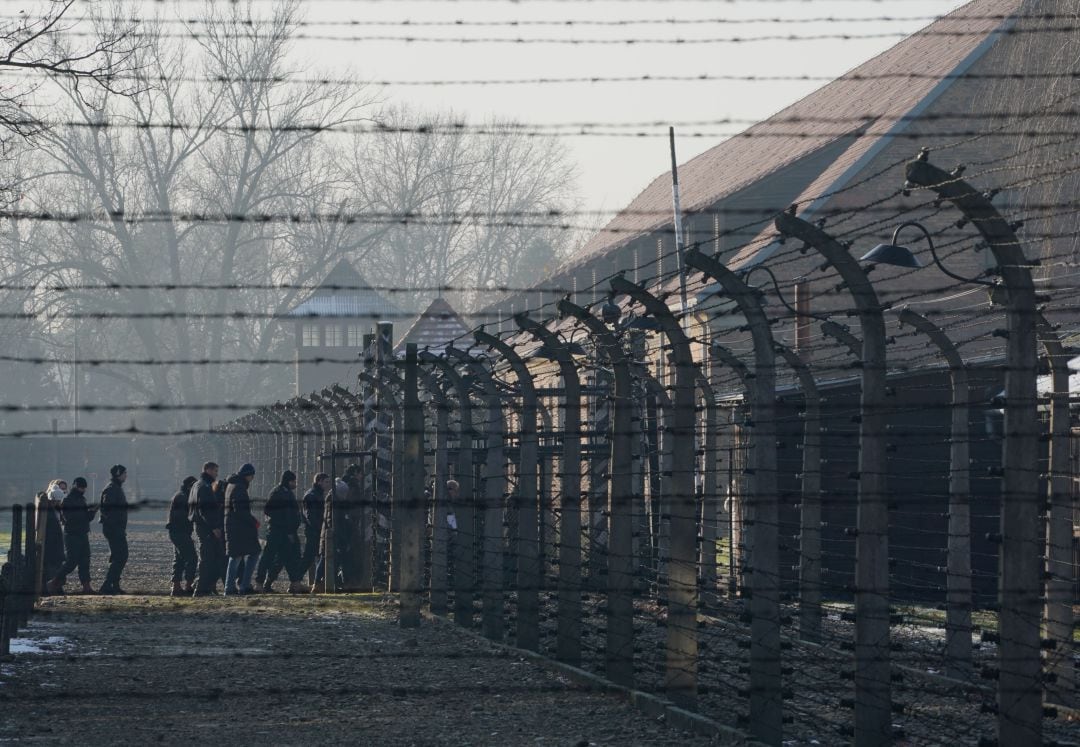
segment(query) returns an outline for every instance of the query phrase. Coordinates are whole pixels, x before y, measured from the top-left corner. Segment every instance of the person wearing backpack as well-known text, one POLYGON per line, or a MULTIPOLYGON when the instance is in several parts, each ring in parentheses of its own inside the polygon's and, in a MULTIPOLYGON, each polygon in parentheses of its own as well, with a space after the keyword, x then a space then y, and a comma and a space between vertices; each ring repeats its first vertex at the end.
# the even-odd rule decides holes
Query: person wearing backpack
POLYGON ((171 501, 166 525, 170 540, 174 547, 174 555, 171 596, 191 596, 198 562, 195 546, 192 537, 193 525, 189 517, 188 505, 191 488, 198 480, 193 476, 187 476, 171 501))
POLYGON ((103 533, 109 545, 109 565, 105 580, 98 592, 104 595, 125 594, 120 585, 121 576, 128 559, 128 543, 126 534, 129 506, 123 487, 127 477, 126 467, 118 464, 110 468, 110 482, 102 492, 98 514, 103 533))

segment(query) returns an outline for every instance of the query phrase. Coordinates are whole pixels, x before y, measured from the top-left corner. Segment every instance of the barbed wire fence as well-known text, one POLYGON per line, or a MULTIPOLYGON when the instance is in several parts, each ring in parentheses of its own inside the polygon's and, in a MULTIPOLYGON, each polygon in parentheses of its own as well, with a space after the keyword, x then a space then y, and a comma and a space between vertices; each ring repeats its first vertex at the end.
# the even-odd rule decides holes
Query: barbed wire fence
MULTIPOLYGON (((993 130, 965 123, 935 134, 959 139, 934 154, 997 137, 1055 137, 1011 156, 968 160, 968 170, 943 171, 924 153, 843 187, 852 204, 823 218, 800 212, 812 199, 780 215, 752 212, 729 234, 761 233, 739 249, 775 248, 767 263, 773 285, 750 285, 753 264, 734 271, 702 241, 657 252, 655 260, 595 277, 589 287, 500 288, 538 292, 541 301, 516 313, 489 308, 478 327, 439 350, 395 349, 391 320, 365 337, 358 378, 276 404, 80 404, 82 411, 244 411, 225 425, 203 428, 81 430, 179 438, 185 464, 258 462, 261 474, 327 472, 337 479, 355 465, 357 479, 329 497, 324 592, 384 590, 399 595, 402 626, 419 625, 421 607, 464 626, 647 695, 646 705, 675 720, 691 710, 715 728, 737 727, 763 742, 855 739, 861 745, 900 739, 1005 745, 1069 739, 1070 727, 1056 717, 1076 704, 1076 444, 1070 419, 1069 338, 1046 319, 1051 313, 1072 312, 1073 232, 1021 233, 1021 222, 1077 213, 1073 201, 1009 203, 979 185, 990 176, 1003 191, 1063 180, 1078 170, 1051 149, 1076 133, 1007 120, 1075 119, 1076 109, 963 115, 965 120, 1005 121, 993 130), (943 264, 968 253, 975 237, 995 259, 989 274, 875 288, 849 252, 852 242, 915 216, 936 228, 926 231, 943 264), (676 252, 685 252, 701 303, 721 324, 704 323, 677 306, 676 252), (798 305, 807 254, 820 262, 814 311, 798 305), (866 181, 901 171, 893 192, 859 197, 866 181), (1048 390, 1036 388, 1041 365, 1052 376, 1048 390), (888 355, 898 339, 905 344, 902 360, 888 355), (804 352, 828 340, 825 352, 810 359, 804 352), (957 301, 943 309, 919 306, 943 299, 957 301), (967 294, 990 291, 992 304, 967 294), (791 327, 794 345, 776 332, 791 327), (981 428, 1001 411, 1000 426, 981 428), (1056 271, 1033 279, 1038 266, 1056 271), (1039 262, 1024 253, 1037 244, 1039 262)), ((102 214, 14 211, 0 217, 35 221, 346 222, 451 222, 469 218, 569 227, 573 213, 484 215, 102 214)), ((0 589, 0 649, 25 620, 37 594, 35 506, 16 507, 11 546, 0 589)), ((182 319, 200 312, 68 312, 43 309, 0 314, 9 319, 182 319)), ((639 138, 638 124, 570 123, 533 132, 639 138)), ((82 285, 56 280, 7 288, 63 294, 71 290, 180 289, 177 285, 82 285)), ((222 360, 87 359, 85 365, 219 365, 222 360)), ((66 123, 75 127, 176 128, 183 122, 66 123)), ((2 361, 47 365, 49 357, 11 355, 2 361)), ((323 129, 357 133, 389 131, 368 125, 323 129)), ((293 365, 293 360, 262 358, 230 363, 293 365)), ((227 318, 262 318, 259 312, 227 311, 227 318)), ((28 439, 39 432, 19 429, 0 435, 28 439)), ((774 135, 793 138, 800 121, 774 135)), ((10 404, 9 411, 50 409, 10 404)))
MULTIPOLYGON (((663 696, 668 708, 687 707, 762 739, 927 736, 971 743, 1011 732, 1057 735, 1051 704, 1066 706, 1075 692, 1072 606, 1075 596, 1069 423, 1063 349, 1054 331, 1005 279, 1012 322, 1006 341, 1028 339, 1027 352, 976 365, 951 362, 951 385, 929 376, 913 393, 902 381, 950 349, 988 336, 961 339, 966 321, 985 313, 985 305, 931 315, 949 324, 952 341, 927 316, 904 310, 900 335, 924 334, 938 347, 891 373, 885 365, 886 328, 898 318, 878 300, 859 297, 858 268, 841 242, 864 225, 834 232, 787 213, 774 220, 778 233, 821 253, 848 285, 832 294, 831 319, 858 314, 862 336, 829 319, 821 330, 848 345, 806 366, 796 350, 778 348, 770 330, 792 315, 715 258, 693 249, 689 265, 723 285, 744 336, 717 341, 668 307, 674 271, 619 273, 552 305, 492 321, 444 351, 391 350, 391 322, 367 340, 358 389, 338 386, 257 411, 183 443, 191 464, 212 453, 231 465, 255 455, 275 472, 291 467, 340 475, 350 463, 361 466, 358 486, 333 501, 335 548, 327 590, 383 589, 401 594, 402 620, 414 622, 420 599, 465 627, 604 675, 616 684, 663 696), (1005 438, 971 429, 973 380, 999 387, 1004 377, 1005 438), (1049 466, 1037 457, 1036 343, 1052 370, 1049 466), (980 540, 973 530, 999 518, 991 504, 971 499, 998 480, 1006 512, 1024 504, 1032 514, 980 540), (781 361, 800 372, 798 388, 779 390, 774 380, 781 361), (988 592, 987 549, 1004 570, 999 593, 988 592), (974 471, 1004 439, 1004 459, 986 476, 974 471), (861 382, 861 398, 834 386, 843 373, 861 382), (939 450, 910 448, 915 441, 940 445, 939 450), (453 499, 445 488, 451 478, 461 487, 453 499), (1040 499, 1040 476, 1051 475, 1040 499)), ((998 273, 1028 275, 1032 264, 1017 253, 1024 244, 978 188, 919 159, 907 164, 908 188, 929 191, 919 209, 945 212, 937 197, 952 203, 1000 256, 998 273)), ((898 301, 962 291, 957 281, 898 301)), ((786 248, 769 266, 789 261, 800 250, 786 248)), ((960 252, 945 240, 942 257, 960 252)))

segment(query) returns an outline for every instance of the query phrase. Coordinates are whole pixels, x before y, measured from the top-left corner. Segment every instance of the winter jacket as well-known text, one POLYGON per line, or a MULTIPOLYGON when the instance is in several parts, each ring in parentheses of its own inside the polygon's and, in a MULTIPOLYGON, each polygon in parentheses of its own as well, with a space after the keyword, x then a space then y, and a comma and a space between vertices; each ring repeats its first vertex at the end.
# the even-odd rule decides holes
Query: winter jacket
POLYGON ((267 518, 268 532, 276 534, 296 535, 301 522, 301 515, 294 491, 283 484, 273 490, 268 498, 264 507, 264 513, 267 518))
POLYGON ((326 496, 321 487, 315 485, 303 496, 303 522, 308 536, 317 536, 322 529, 326 500, 326 496))
POLYGON ((171 532, 175 532, 190 536, 193 528, 192 522, 189 516, 189 493, 181 490, 176 493, 171 500, 166 527, 171 532))
POLYGON ((44 502, 45 530, 45 536, 43 550, 43 561, 46 568, 54 568, 63 564, 65 558, 63 540, 63 532, 59 513, 45 493, 39 494, 39 501, 44 502))
POLYGON ((208 534, 215 530, 223 530, 224 522, 223 506, 214 487, 212 478, 206 473, 202 473, 198 482, 193 486, 189 495, 189 519, 192 523, 198 535, 203 536, 208 534))
POLYGON ((99 513, 99 520, 105 530, 112 529, 126 531, 128 519, 128 504, 122 484, 113 479, 101 494, 99 513))
POLYGON ((257 522, 251 511, 251 501, 248 491, 248 483, 246 478, 234 474, 228 478, 225 496, 224 521, 226 554, 230 557, 241 557, 258 554, 260 550, 257 522))
POLYGON ((63 499, 61 507, 61 517, 64 533, 74 535, 84 535, 90 532, 90 524, 96 511, 87 504, 84 490, 73 486, 63 499))

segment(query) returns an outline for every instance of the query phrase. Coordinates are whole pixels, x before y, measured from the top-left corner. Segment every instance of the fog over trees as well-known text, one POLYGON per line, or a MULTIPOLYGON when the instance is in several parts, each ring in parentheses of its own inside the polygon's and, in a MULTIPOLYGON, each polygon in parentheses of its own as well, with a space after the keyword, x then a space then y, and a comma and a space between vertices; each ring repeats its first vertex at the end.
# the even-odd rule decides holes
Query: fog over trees
MULTIPOLYGON (((289 395, 293 372, 289 365, 254 365, 229 361, 293 358, 292 327, 277 318, 307 295, 307 288, 272 288, 280 284, 313 286, 344 257, 372 284, 413 289, 388 295, 403 311, 420 311, 441 285, 464 289, 445 295, 465 312, 494 299, 475 288, 532 283, 561 260, 574 237, 569 231, 505 217, 507 213, 566 210, 575 207, 574 169, 560 141, 526 136, 509 122, 483 122, 496 137, 455 128, 460 112, 421 112, 373 87, 290 80, 320 77, 290 50, 303 4, 294 0, 272 4, 212 3, 200 9, 196 38, 183 38, 146 16, 126 25, 111 19, 131 16, 122 6, 88 3, 103 17, 92 23, 72 16, 71 2, 37 6, 32 17, 53 16, 36 41, 40 70, 15 100, 0 102, 7 208, 0 226, 0 295, 2 355, 48 359, 46 365, 0 360, 8 403, 97 404, 139 401, 145 404, 267 403, 289 395), (212 365, 75 364, 79 360, 211 361, 212 365), (65 47, 77 39, 86 49, 65 47)), ((194 427, 207 424, 208 412, 83 412, 80 426, 116 427, 137 418, 140 427, 194 427)), ((1 430, 47 428, 49 413, 3 413, 1 430)), ((18 28, 0 38, 17 59, 18 28)), ((71 428, 76 414, 61 412, 61 429, 71 428)))

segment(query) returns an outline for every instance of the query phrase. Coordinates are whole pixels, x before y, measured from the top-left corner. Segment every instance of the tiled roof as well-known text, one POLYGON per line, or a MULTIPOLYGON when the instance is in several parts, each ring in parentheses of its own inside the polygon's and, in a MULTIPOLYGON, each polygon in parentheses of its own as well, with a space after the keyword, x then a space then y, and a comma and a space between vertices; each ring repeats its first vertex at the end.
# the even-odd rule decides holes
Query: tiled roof
POLYGON ((466 347, 472 343, 471 327, 467 325, 444 298, 436 298, 414 322, 395 347, 395 354, 402 354, 407 343, 415 343, 421 351, 425 350, 437 354, 450 344, 460 347, 466 347))
MULTIPOLYGON (((938 34, 917 33, 883 53, 767 119, 678 167, 683 211, 697 212, 780 170, 836 139, 841 131, 866 123, 867 133, 844 159, 848 166, 880 136, 906 126, 896 118, 916 114, 928 98, 936 95, 953 81, 941 79, 953 74, 996 37, 992 33, 1004 24, 999 18, 1015 12, 1023 0, 978 0, 964 6, 927 27, 938 34), (898 72, 918 74, 917 78, 879 76, 898 72)), ((656 179, 559 269, 556 275, 603 256, 640 236, 671 226, 671 176, 667 171, 656 179)), ((829 171, 843 170, 843 162, 829 171)))

